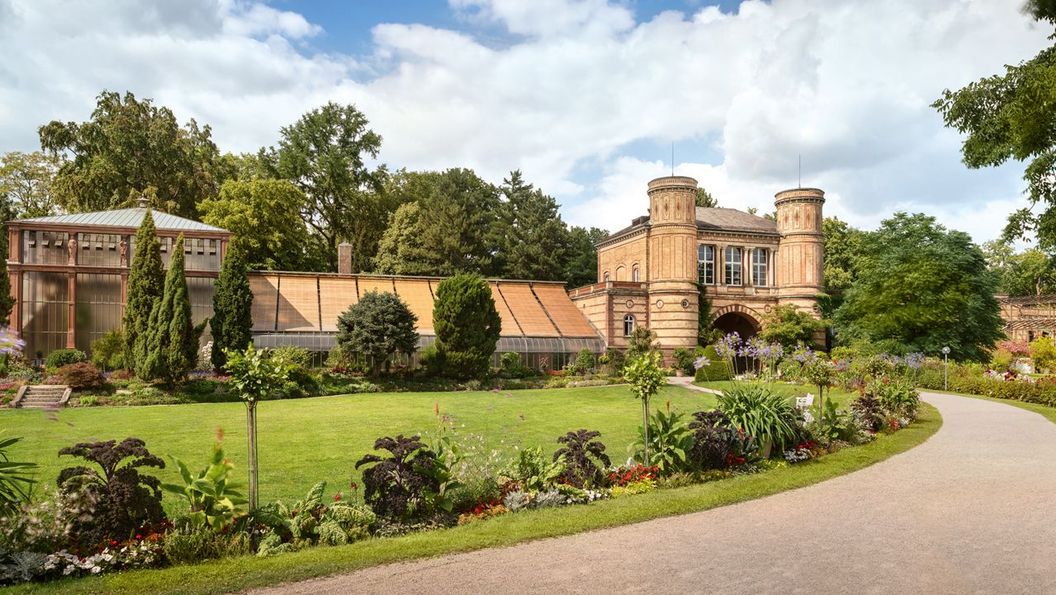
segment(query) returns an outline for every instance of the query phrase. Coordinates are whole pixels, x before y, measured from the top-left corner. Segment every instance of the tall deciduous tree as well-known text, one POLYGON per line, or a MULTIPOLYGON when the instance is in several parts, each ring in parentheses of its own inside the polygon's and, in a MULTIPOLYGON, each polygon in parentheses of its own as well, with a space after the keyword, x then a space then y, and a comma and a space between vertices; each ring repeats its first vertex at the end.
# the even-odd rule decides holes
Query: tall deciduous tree
POLYGON ((238 249, 244 257, 249 268, 258 269, 300 271, 325 269, 325 260, 313 247, 308 229, 301 217, 301 211, 306 202, 303 192, 287 180, 256 179, 247 181, 228 180, 221 186, 219 196, 202 202, 199 206, 203 222, 235 232, 231 242, 232 249, 238 249))
POLYGON ((497 311, 489 284, 479 274, 463 273, 444 280, 437 286, 433 314, 433 324, 436 335, 436 348, 446 374, 455 379, 481 378, 488 374, 490 359, 495 350, 501 331, 501 320, 497 311))
MULTIPOLYGON (((1024 176, 1031 205, 1012 214, 1005 232, 1007 238, 1024 237, 1035 231, 1043 250, 1056 249, 1056 127, 1052 124, 1056 119, 1056 44, 1044 49, 1032 59, 1005 68, 1005 73, 980 79, 957 91, 946 90, 933 105, 942 114, 947 126, 967 134, 962 150, 964 163, 971 168, 996 166, 1011 160, 1028 162, 1024 176), (1040 212, 1033 211, 1038 204, 1044 205, 1040 212)), ((1038 20, 1056 24, 1056 4, 1050 0, 1030 0, 1025 8, 1038 20)), ((1049 38, 1056 40, 1056 32, 1049 38)))
POLYGON ((498 191, 469 169, 450 169, 443 172, 415 172, 402 174, 408 180, 391 194, 401 202, 416 202, 419 209, 404 208, 399 219, 394 218, 393 223, 397 226, 384 241, 384 249, 379 249, 375 262, 380 271, 405 274, 449 275, 465 271, 492 274, 500 272, 495 266, 494 247, 498 242, 498 191), (416 239, 413 244, 404 245, 399 240, 412 236, 416 239))
POLYGON ((859 338, 912 351, 938 355, 943 347, 948 346, 954 359, 983 361, 996 341, 1003 336, 999 307, 995 297, 996 279, 987 268, 983 254, 966 233, 946 229, 928 215, 899 213, 883 222, 879 230, 864 234, 861 255, 857 260, 858 277, 836 315, 842 337, 849 339, 859 338))
POLYGON ((54 181, 60 162, 58 157, 40 152, 27 153, 17 152, 9 152, 0 157, 0 196, 6 196, 12 211, 4 220, 16 217, 24 218, 49 216, 56 213, 58 206, 53 190, 54 181))
POLYGON ((130 366, 137 361, 135 354, 142 351, 141 342, 145 340, 150 323, 150 318, 155 306, 160 300, 163 292, 165 275, 152 213, 148 210, 134 238, 134 252, 127 285, 126 304, 123 319, 125 346, 125 363, 130 366))
POLYGON ((304 221, 320 239, 327 254, 329 268, 336 268, 336 246, 341 239, 353 245, 353 271, 363 271, 369 268, 389 216, 397 205, 382 191, 385 175, 384 168, 372 168, 367 162, 377 157, 382 141, 380 136, 368 128, 368 120, 355 106, 329 103, 305 114, 294 124, 282 128, 279 146, 261 150, 260 157, 272 177, 290 180, 301 189, 307 198, 302 214, 304 221))
POLYGON ((198 344, 198 334, 192 322, 190 301, 185 277, 184 256, 184 239, 182 233, 177 239, 165 278, 163 296, 152 312, 146 340, 141 342, 142 348, 137 354, 136 367, 137 375, 146 380, 160 380, 170 385, 183 380, 196 364, 198 344))
POLYGON ((826 302, 831 305, 826 315, 831 315, 832 311, 842 303, 844 293, 852 286, 856 276, 856 261, 861 251, 862 232, 837 218, 824 218, 823 223, 824 255, 824 281, 825 293, 831 298, 826 302))
POLYGON ((995 240, 982 245, 989 269, 998 277, 998 292, 1015 297, 1040 295, 1056 291, 1056 270, 1052 257, 1039 249, 1029 249, 1017 254, 1009 241, 995 240))
POLYGON ((558 213, 558 205, 554 199, 524 181, 520 171, 513 171, 499 189, 505 199, 500 208, 500 251, 497 257, 505 277, 517 279, 558 280, 564 278, 569 252, 568 229, 558 213))
POLYGON ((214 313, 210 321, 212 336, 211 363, 217 371, 222 370, 227 362, 227 351, 243 351, 250 345, 251 341, 253 295, 248 281, 246 260, 241 248, 236 245, 231 245, 227 252, 215 285, 213 304, 214 313))
POLYGON ((377 374, 383 367, 387 369, 392 356, 397 353, 412 354, 417 346, 419 335, 416 329, 417 318, 395 293, 370 291, 338 317, 337 343, 345 353, 357 360, 369 362, 372 373, 377 374))
POLYGON ((599 282, 596 243, 608 236, 608 232, 598 228, 586 228, 575 226, 569 229, 569 251, 564 280, 569 287, 578 287, 599 282))
POLYGON ((53 121, 39 128, 41 147, 50 154, 66 156, 67 160, 59 169, 55 180, 54 191, 60 204, 70 212, 104 210, 129 204, 137 196, 157 197, 154 206, 184 217, 196 218, 198 202, 217 193, 223 171, 220 153, 212 140, 210 126, 201 127, 192 119, 182 128, 169 108, 155 106, 150 99, 137 100, 133 94, 104 91, 97 97, 97 105, 90 120, 82 123, 53 121))

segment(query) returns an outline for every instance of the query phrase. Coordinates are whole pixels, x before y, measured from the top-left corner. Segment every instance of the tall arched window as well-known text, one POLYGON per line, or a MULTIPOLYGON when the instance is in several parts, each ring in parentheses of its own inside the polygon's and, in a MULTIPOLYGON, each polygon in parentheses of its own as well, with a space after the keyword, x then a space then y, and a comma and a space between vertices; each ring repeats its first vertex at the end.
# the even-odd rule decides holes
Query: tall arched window
POLYGON ((624 266, 618 266, 615 270, 615 274, 614 281, 625 281, 626 279, 625 275, 626 275, 624 266))
POLYGON ((610 276, 609 272, 605 271, 603 275, 603 280, 604 282, 608 282, 610 280, 610 276))
POLYGON ((637 265, 633 266, 632 271, 631 277, 632 282, 639 282, 640 280, 639 268, 637 265))
POLYGON ((624 336, 628 337, 632 335, 635 327, 635 317, 631 314, 627 314, 624 318, 623 322, 624 324, 624 336))

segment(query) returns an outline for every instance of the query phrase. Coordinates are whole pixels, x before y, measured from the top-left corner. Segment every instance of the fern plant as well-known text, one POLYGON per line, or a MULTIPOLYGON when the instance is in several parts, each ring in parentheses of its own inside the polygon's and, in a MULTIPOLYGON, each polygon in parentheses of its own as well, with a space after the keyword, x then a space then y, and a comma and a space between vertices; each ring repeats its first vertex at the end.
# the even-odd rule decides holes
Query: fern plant
POLYGON ((772 446, 782 449, 796 440, 800 433, 799 416, 790 401, 776 394, 762 384, 741 384, 726 391, 718 397, 718 406, 734 428, 755 439, 760 446, 760 454, 765 458, 769 456, 772 446))

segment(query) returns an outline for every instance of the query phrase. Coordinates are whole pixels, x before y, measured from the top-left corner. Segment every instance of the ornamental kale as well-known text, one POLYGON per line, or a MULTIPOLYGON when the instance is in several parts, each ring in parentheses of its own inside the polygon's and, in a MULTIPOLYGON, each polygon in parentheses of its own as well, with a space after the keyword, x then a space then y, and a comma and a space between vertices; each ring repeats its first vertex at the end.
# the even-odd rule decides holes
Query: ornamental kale
POLYGON ((580 488, 599 486, 604 480, 603 469, 611 465, 610 459, 605 452, 606 448, 603 443, 594 439, 600 436, 600 432, 581 429, 558 438, 557 442, 564 445, 556 450, 553 456, 553 461, 563 461, 565 468, 560 476, 560 482, 580 488))
POLYGON ((166 518, 161 506, 162 493, 159 479, 153 476, 140 474, 139 467, 165 468, 164 461, 147 450, 144 441, 134 438, 127 438, 119 444, 112 440, 103 442, 81 443, 60 450, 59 454, 83 458, 96 466, 77 466, 63 469, 58 476, 57 484, 64 495, 81 492, 94 501, 94 512, 82 515, 72 520, 71 533, 81 547, 87 549, 114 540, 122 542, 132 537, 142 527, 162 522, 166 518))
POLYGON ((367 467, 363 474, 364 500, 378 516, 393 520, 408 520, 421 518, 433 512, 433 496, 441 492, 441 475, 438 471, 437 455, 424 444, 418 435, 407 437, 399 434, 396 438, 388 437, 379 438, 374 445, 375 450, 384 450, 390 454, 385 457, 368 454, 356 463, 355 468, 367 467))

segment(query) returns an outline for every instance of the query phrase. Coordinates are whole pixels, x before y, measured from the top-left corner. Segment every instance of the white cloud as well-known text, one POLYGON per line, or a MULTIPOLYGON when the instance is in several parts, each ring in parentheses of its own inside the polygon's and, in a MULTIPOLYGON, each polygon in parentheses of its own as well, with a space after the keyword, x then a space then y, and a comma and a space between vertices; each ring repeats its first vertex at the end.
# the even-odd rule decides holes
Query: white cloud
POLYGON ((327 25, 249 0, 124 3, 96 1, 60 5, 52 0, 0 0, 0 133, 0 151, 36 147, 36 127, 50 119, 87 119, 100 89, 129 90, 173 108, 179 118, 212 124, 216 141, 226 150, 244 151, 275 142, 279 128, 328 100, 357 103, 384 138, 382 160, 397 168, 471 167, 496 183, 514 167, 565 204, 564 215, 573 223, 619 228, 646 209, 645 183, 669 167, 643 158, 627 147, 714 138, 717 162, 679 164, 679 173, 697 176, 725 205, 768 209, 775 191, 795 185, 798 155, 803 157, 803 184, 825 188, 828 212, 870 226, 896 209, 925 210, 982 241, 998 234, 1007 211, 1023 202, 1019 166, 968 172, 959 161, 959 136, 946 129, 930 104, 945 87, 955 88, 1036 53, 1050 33, 1020 13, 1021 0, 891 0, 883 3, 842 0, 745 1, 733 15, 708 6, 691 14, 669 11, 637 24, 625 5, 597 0, 449 0, 469 28, 458 32, 421 24, 380 24, 372 30, 374 48, 366 57, 312 52, 306 44, 327 25), (498 48, 476 26, 501 29, 510 35, 498 48))

